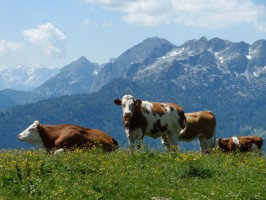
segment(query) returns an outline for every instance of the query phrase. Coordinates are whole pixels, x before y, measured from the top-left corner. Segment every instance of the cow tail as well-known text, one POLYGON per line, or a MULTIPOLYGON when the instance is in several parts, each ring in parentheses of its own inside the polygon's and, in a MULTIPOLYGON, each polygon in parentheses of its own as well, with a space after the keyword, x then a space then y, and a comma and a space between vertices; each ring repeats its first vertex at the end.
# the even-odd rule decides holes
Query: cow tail
POLYGON ((179 122, 181 126, 181 130, 179 135, 180 135, 184 134, 188 126, 188 125, 184 112, 181 112, 180 115, 180 121, 179 122))

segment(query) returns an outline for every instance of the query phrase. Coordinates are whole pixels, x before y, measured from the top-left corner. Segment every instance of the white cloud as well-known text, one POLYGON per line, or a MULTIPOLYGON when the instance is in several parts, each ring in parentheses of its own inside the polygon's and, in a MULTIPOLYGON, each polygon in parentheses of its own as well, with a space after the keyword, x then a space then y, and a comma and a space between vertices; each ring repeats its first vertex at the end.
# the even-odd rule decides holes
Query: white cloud
POLYGON ((22 49, 24 45, 21 43, 9 42, 4 40, 0 40, 0 56, 3 55, 4 55, 8 54, 13 53, 21 49, 21 47, 22 49))
POLYGON ((47 24, 40 25, 36 28, 25 30, 23 32, 23 36, 33 45, 41 49, 46 56, 51 57, 60 57, 64 55, 65 53, 66 36, 57 28, 51 23, 45 23, 47 24))
POLYGON ((251 0, 222 0, 218 1, 214 0, 213 1, 207 0, 140 0, 86 0, 84 1, 90 4, 96 4, 106 9, 112 10, 124 13, 123 20, 128 23, 149 26, 156 26, 156 25, 173 23, 191 26, 207 27, 213 29, 233 25, 239 23, 251 23, 255 25, 260 19, 266 16, 266 8, 262 5, 256 4, 251 0))
POLYGON ((255 27, 261 32, 266 33, 266 22, 262 22, 260 21, 255 23, 255 27))

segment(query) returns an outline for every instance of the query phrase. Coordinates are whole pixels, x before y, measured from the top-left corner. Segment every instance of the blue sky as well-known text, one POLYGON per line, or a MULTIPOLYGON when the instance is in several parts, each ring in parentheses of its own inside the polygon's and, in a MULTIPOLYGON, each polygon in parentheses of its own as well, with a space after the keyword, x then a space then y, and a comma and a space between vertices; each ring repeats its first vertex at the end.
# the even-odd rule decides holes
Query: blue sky
POLYGON ((182 45, 186 40, 197 39, 205 35, 209 39, 216 37, 234 42, 244 41, 250 44, 260 39, 266 39, 266 4, 265 0, 14 0, 13 0, 0 0, 0 69, 6 67, 10 68, 19 65, 31 66, 40 64, 49 67, 62 67, 77 59, 81 56, 87 57, 91 62, 95 62, 100 64, 108 62, 110 58, 118 57, 121 53, 149 37, 157 36, 168 40, 177 45, 182 45))

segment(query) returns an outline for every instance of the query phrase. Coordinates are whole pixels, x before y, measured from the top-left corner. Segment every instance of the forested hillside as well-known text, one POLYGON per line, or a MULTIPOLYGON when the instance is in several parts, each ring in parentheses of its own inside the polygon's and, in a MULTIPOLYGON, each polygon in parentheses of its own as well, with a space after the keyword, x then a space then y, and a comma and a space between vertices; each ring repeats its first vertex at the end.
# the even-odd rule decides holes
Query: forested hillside
MULTIPOLYGON (((244 135, 253 134, 262 129, 266 129, 264 119, 257 116, 266 116, 266 103, 262 100, 260 104, 252 104, 252 102, 241 102, 232 104, 223 99, 223 103, 217 101, 215 95, 206 96, 200 101, 193 95, 187 96, 174 90, 161 90, 159 93, 155 87, 150 88, 150 92, 143 94, 143 90, 147 91, 147 88, 141 88, 136 84, 122 80, 117 80, 105 86, 99 92, 92 94, 87 94, 67 96, 45 100, 39 102, 34 104, 28 104, 10 109, 0 114, 0 130, 3 140, 0 141, 1 148, 5 148, 30 147, 17 139, 17 134, 23 130, 35 120, 40 120, 41 123, 46 124, 72 123, 92 128, 96 128, 105 131, 118 140, 120 146, 125 146, 127 141, 122 124, 122 112, 121 107, 116 106, 112 101, 116 98, 120 98, 125 94, 131 94, 138 98, 145 100, 167 102, 174 102, 182 106, 186 112, 202 110, 211 110, 215 113, 217 120, 217 137, 228 137, 234 135, 244 135), (254 123, 259 128, 255 129, 254 123)), ((147 139, 149 145, 159 145, 160 140, 147 139)), ((191 146, 183 148, 198 148, 197 144, 185 143, 180 145, 191 146)))

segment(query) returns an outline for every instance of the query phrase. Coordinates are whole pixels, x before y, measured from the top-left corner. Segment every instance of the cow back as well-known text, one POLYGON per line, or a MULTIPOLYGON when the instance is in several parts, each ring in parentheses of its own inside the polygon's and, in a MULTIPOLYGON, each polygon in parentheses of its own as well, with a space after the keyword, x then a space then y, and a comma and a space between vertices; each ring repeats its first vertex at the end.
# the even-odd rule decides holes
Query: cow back
POLYGON ((199 112, 189 113, 185 113, 185 115, 187 122, 187 128, 183 134, 180 134, 179 138, 189 140, 194 138, 200 135, 202 135, 207 139, 211 138, 215 134, 216 120, 215 115, 210 111, 201 111, 199 112))
POLYGON ((261 149, 263 144, 263 139, 261 137, 257 136, 238 136, 237 139, 238 137, 240 147, 245 151, 249 150, 252 146, 253 144, 257 146, 258 149, 261 149))
POLYGON ((110 151, 118 148, 118 143, 110 136, 106 133, 96 129, 91 129, 69 124, 64 124, 60 125, 39 125, 38 129, 41 138, 42 138, 45 149, 62 148, 68 148, 68 149, 76 147, 86 147, 90 148, 98 144, 102 146, 103 150, 110 151))
POLYGON ((174 129, 177 127, 183 127, 183 122, 185 118, 184 115, 182 108, 175 104, 171 103, 167 103, 151 102, 143 101, 142 103, 141 112, 141 116, 143 124, 145 128, 141 130, 145 133, 145 135, 155 138, 160 137, 161 135, 174 129))

